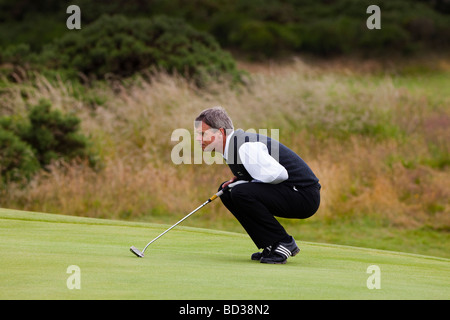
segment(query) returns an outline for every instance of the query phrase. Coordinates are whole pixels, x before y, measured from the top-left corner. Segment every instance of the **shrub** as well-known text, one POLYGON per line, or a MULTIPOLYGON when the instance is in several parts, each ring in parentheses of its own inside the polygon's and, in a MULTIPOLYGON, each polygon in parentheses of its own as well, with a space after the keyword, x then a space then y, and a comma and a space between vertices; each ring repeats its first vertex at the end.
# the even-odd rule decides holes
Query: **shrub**
POLYGON ((221 49, 218 43, 207 33, 198 31, 180 19, 158 16, 151 19, 142 18, 132 19, 120 15, 110 16, 104 15, 78 32, 69 33, 47 46, 43 51, 40 58, 47 66, 72 70, 74 75, 79 72, 101 78, 110 73, 116 75, 126 77, 150 67, 160 67, 170 72, 174 71, 200 81, 205 76, 216 76, 224 74, 238 75, 235 63, 231 55, 221 49))
POLYGON ((80 119, 75 116, 70 114, 64 115, 58 110, 51 110, 51 104, 47 101, 41 100, 39 104, 31 108, 29 115, 29 124, 21 127, 19 134, 23 141, 29 144, 33 150, 37 159, 42 167, 47 166, 52 160, 59 159, 70 160, 76 158, 89 158, 87 150, 88 141, 86 137, 79 133, 80 119))
POLYGON ((28 180, 41 168, 47 169, 48 165, 54 160, 62 159, 67 161, 74 160, 87 160, 90 166, 94 167, 98 164, 94 154, 89 148, 89 140, 79 132, 80 119, 71 114, 64 115, 59 110, 51 110, 51 104, 45 100, 41 100, 37 105, 32 106, 26 119, 6 117, 0 117, 0 169, 1 175, 0 186, 10 182, 28 180))
POLYGON ((230 44, 246 52, 251 53, 256 57, 270 57, 285 51, 292 51, 298 48, 300 43, 300 39, 295 33, 293 29, 287 26, 272 22, 263 22, 254 20, 244 22, 229 35, 230 44))
POLYGON ((33 153, 30 147, 12 132, 4 129, 0 126, 0 187, 9 182, 16 182, 28 179, 36 172, 40 169, 39 163, 33 153))
POLYGON ((30 50, 30 46, 27 44, 22 43, 15 45, 11 45, 7 47, 0 52, 0 63, 7 62, 13 63, 16 64, 22 64, 27 63, 25 62, 29 60, 30 53, 31 54, 30 50))
MULTIPOLYGON (((5 47, 13 44, 27 43, 33 53, 41 50, 44 45, 65 34, 78 38, 81 33, 85 37, 89 36, 85 29, 103 14, 121 14, 131 18, 127 20, 134 25, 140 24, 136 20, 149 20, 142 18, 160 14, 186 19, 190 24, 200 30, 211 33, 221 45, 246 54, 255 54, 256 47, 262 48, 262 54, 275 57, 286 50, 291 50, 316 54, 351 53, 358 52, 368 54, 374 53, 389 56, 397 51, 406 53, 430 49, 436 51, 449 49, 450 26, 448 20, 450 1, 444 0, 289 0, 278 1, 274 0, 257 1, 251 0, 154 0, 150 1, 134 0, 113 0, 103 1, 81 0, 76 1, 82 10, 82 31, 68 31, 63 22, 66 17, 67 2, 50 0, 37 2, 30 0, 12 1, 0 1, 0 20, 2 24, 0 31, 0 46, 5 47), (382 29, 371 32, 366 28, 367 7, 373 4, 379 5, 382 11, 382 29), (353 31, 340 24, 340 18, 360 24, 356 27, 359 34, 353 38, 353 31), (303 34, 292 32, 292 28, 308 31, 306 46, 298 47, 299 41, 303 39, 303 34), (269 40, 266 45, 258 45, 263 38, 269 40), (356 41, 362 36, 366 36, 362 42, 356 41), (339 44, 334 37, 336 33, 339 38, 339 44), (394 43, 397 36, 400 43, 394 43), (270 47, 271 43, 275 43, 275 47, 270 47)), ((135 37, 133 30, 122 28, 124 35, 135 37)), ((185 36, 187 28, 183 26, 176 32, 185 36)), ((103 23, 104 31, 112 28, 103 23)), ((132 44, 133 50, 139 49, 132 44)), ((121 29, 116 25, 116 31, 121 29)))

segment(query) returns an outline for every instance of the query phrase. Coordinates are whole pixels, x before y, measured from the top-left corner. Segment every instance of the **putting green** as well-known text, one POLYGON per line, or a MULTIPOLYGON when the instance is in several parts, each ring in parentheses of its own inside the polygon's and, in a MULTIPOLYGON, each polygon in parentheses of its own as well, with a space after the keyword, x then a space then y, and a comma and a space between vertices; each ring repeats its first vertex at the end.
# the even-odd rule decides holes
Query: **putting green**
POLYGON ((266 265, 250 260, 250 254, 256 250, 247 235, 195 228, 177 227, 149 247, 144 258, 137 258, 128 250, 132 244, 142 250, 145 244, 169 226, 86 218, 0 209, 0 299, 7 299, 450 299, 450 259, 327 244, 299 242, 301 253, 288 261, 287 265, 266 265), (371 284, 380 284, 380 289, 367 289, 368 277, 376 278, 371 284), (370 265, 378 266, 380 273, 366 273, 370 265), (79 272, 67 270, 72 265, 79 267, 79 272), (72 286, 80 284, 80 288, 68 289, 72 286))

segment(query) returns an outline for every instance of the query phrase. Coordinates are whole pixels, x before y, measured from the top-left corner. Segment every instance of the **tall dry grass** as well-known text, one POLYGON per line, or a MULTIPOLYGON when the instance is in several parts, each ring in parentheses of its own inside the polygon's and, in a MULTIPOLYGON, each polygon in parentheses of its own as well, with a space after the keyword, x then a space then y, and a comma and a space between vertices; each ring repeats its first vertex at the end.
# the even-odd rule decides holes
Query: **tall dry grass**
MULTIPOLYGON (((182 216, 209 197, 223 181, 229 179, 231 174, 226 165, 174 165, 171 160, 171 150, 176 143, 171 141, 171 133, 178 128, 193 129, 193 119, 203 109, 216 105, 223 105, 233 119, 236 128, 279 129, 281 141, 302 156, 317 174, 323 187, 321 208, 315 218, 328 220, 369 216, 402 227, 428 226, 441 229, 449 229, 450 174, 446 165, 441 164, 448 156, 450 130, 448 124, 450 117, 448 96, 438 103, 431 97, 397 85, 393 76, 369 74, 340 66, 329 68, 315 67, 298 60, 290 64, 264 66, 244 65, 251 73, 247 86, 234 88, 226 83, 215 83, 204 89, 198 89, 183 78, 160 73, 149 81, 139 78, 122 82, 99 83, 81 91, 68 82, 50 80, 38 75, 35 80, 10 85, 0 106, 2 113, 20 113, 43 98, 50 100, 55 108, 75 112, 82 120, 82 131, 89 135, 102 160, 103 168, 98 173, 87 166, 78 164, 54 163, 50 172, 40 172, 25 189, 12 185, 1 193, 0 206, 5 207, 97 217, 173 222, 176 216, 182 216)), ((212 205, 205 208, 202 220, 212 224, 232 218, 221 205, 212 205)))

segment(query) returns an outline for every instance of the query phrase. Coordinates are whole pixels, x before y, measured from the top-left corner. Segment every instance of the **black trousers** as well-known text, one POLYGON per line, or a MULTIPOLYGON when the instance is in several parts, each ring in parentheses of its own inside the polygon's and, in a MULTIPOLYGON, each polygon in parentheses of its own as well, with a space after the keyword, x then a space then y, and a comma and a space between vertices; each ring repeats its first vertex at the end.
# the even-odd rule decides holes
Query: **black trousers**
MULTIPOLYGON (((280 184, 270 184, 253 182, 237 185, 230 190, 223 193, 221 200, 226 207, 237 219, 249 235, 258 248, 264 248, 282 240, 288 236, 287 232, 275 217, 305 219, 312 216, 318 209, 320 202, 320 183, 304 188, 288 186, 282 183, 280 184)), ((223 189, 221 184, 219 190, 223 189)))

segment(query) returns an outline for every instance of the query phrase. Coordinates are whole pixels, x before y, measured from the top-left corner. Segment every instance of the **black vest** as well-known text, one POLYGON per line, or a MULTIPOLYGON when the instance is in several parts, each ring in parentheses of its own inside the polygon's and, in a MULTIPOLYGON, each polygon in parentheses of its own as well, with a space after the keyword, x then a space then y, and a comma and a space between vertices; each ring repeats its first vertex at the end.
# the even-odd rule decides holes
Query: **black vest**
POLYGON ((318 179, 303 159, 302 159, 291 150, 279 142, 266 136, 254 133, 246 132, 238 128, 233 134, 230 140, 228 148, 227 160, 226 161, 232 172, 239 180, 245 180, 250 181, 254 179, 247 171, 241 161, 238 150, 243 143, 248 142, 262 142, 267 146, 269 154, 283 166, 288 171, 288 179, 281 183, 292 186, 305 187, 316 184, 318 183, 318 179))

